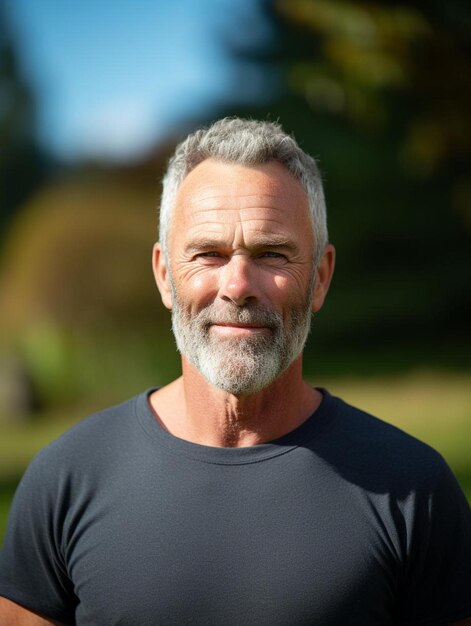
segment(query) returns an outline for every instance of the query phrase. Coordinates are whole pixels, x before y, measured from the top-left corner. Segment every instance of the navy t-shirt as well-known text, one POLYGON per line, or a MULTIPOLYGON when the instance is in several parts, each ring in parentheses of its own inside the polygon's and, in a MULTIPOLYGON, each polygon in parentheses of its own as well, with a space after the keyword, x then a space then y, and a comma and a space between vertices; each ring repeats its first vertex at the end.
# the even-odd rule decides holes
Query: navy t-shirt
POLYGON ((471 614, 471 528, 469 507, 452 473, 438 453, 398 429, 352 407, 325 392, 319 409, 296 430, 270 443, 238 449, 202 446, 176 438, 160 427, 148 405, 148 392, 84 420, 37 455, 20 483, 11 512, 4 548, 0 558, 0 594, 30 609, 67 624, 103 626, 186 625, 326 626, 414 624, 421 626, 447 624, 471 614))

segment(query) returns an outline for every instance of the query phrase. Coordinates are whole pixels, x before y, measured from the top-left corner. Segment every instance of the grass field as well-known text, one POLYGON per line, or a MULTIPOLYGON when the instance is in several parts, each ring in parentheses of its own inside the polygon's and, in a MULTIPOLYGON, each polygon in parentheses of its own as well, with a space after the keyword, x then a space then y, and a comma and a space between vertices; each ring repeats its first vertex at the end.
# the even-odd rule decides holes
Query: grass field
MULTIPOLYGON (((420 372, 405 376, 391 378, 366 380, 336 379, 315 382, 347 401, 394 424, 436 448, 446 459, 456 474, 469 500, 471 499, 471 374, 458 375, 420 372)), ((59 435, 81 417, 90 412, 91 408, 75 408, 68 412, 66 419, 62 413, 38 416, 32 423, 0 424, 0 542, 4 533, 8 511, 16 485, 26 466, 36 451, 59 435)))

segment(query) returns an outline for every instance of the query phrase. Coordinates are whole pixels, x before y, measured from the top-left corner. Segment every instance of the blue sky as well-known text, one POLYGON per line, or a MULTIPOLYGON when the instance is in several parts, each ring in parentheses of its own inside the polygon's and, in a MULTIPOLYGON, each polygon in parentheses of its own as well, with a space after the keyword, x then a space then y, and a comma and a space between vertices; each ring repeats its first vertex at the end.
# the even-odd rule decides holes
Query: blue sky
POLYGON ((86 157, 121 160, 134 157, 166 135, 174 125, 192 115, 209 111, 218 104, 256 100, 270 92, 271 84, 258 68, 249 63, 235 62, 224 41, 228 40, 250 48, 270 41, 273 34, 260 9, 260 0, 44 0, 8 0, 11 18, 19 46, 20 60, 29 83, 33 86, 39 105, 39 136, 41 143, 60 158, 71 159, 86 157))

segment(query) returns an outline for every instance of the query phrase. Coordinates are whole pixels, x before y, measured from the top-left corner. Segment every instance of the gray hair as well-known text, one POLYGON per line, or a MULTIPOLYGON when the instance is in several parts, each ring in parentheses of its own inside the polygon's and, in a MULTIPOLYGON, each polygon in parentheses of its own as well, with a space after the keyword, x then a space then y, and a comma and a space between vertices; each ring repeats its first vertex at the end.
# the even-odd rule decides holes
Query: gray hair
POLYGON ((283 165, 303 187, 307 195, 316 247, 314 263, 317 265, 328 242, 326 207, 321 177, 315 160, 300 148, 294 138, 286 134, 278 123, 243 119, 235 117, 221 119, 207 128, 198 130, 191 134, 177 147, 164 176, 160 210, 160 241, 164 254, 168 259, 168 239, 171 217, 178 189, 186 176, 199 164, 209 158, 226 163, 231 163, 248 166, 254 166, 276 161, 283 165))

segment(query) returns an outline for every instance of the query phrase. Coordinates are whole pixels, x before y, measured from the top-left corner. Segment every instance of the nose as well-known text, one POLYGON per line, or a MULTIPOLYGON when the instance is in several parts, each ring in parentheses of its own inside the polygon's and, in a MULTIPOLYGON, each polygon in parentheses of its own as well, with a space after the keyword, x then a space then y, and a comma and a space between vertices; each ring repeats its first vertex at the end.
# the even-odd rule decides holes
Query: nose
POLYGON ((233 255, 229 261, 221 269, 219 292, 219 297, 225 300, 229 300, 238 306, 244 306, 248 300, 255 297, 256 287, 254 280, 254 272, 251 267, 251 260, 244 255, 233 255))

